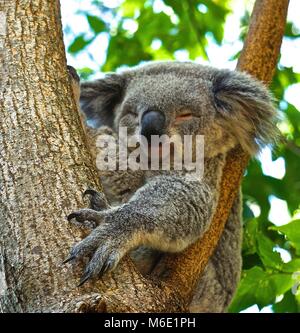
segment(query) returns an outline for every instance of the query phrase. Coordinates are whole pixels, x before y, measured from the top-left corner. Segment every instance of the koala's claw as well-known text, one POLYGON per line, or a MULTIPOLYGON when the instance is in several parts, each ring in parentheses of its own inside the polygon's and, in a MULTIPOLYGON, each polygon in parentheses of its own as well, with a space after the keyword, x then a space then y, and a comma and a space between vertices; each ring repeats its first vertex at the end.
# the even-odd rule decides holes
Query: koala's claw
POLYGON ((81 226, 94 229, 96 227, 101 223, 103 219, 103 215, 99 212, 91 209, 83 209, 73 212, 66 217, 68 221, 73 223, 73 219, 75 224, 81 226))
POLYGON ((74 212, 70 214, 66 217, 69 222, 72 222, 70 221, 74 218, 78 219, 76 218, 79 217, 79 214, 78 214, 75 212, 74 212))
POLYGON ((98 274, 96 274, 93 270, 87 269, 85 273, 82 276, 78 285, 76 286, 78 287, 82 286, 84 284, 90 279, 94 276, 97 275, 98 278, 100 278, 108 271, 113 267, 112 262, 108 260, 108 261, 105 262, 101 268, 98 274))
POLYGON ((90 272, 91 276, 95 277, 100 278, 106 273, 109 271, 113 270, 117 265, 119 261, 122 256, 120 249, 118 249, 118 247, 114 245, 108 246, 104 244, 97 249, 97 250, 90 261, 87 268, 87 271, 90 272))
POLYGON ((91 278, 91 274, 88 272, 86 272, 81 278, 79 284, 76 286, 79 287, 81 286, 91 278))
POLYGON ((99 211, 110 208, 109 207, 109 205, 103 193, 95 191, 96 190, 91 189, 87 189, 83 194, 83 198, 85 198, 88 194, 90 197, 90 208, 94 210, 99 211))
POLYGON ((87 195, 89 195, 94 196, 98 194, 98 192, 92 189, 89 189, 85 190, 83 194, 83 198, 87 195))
POLYGON ((63 265, 75 259, 77 257, 74 255, 70 255, 69 257, 62 262, 62 266, 63 265))

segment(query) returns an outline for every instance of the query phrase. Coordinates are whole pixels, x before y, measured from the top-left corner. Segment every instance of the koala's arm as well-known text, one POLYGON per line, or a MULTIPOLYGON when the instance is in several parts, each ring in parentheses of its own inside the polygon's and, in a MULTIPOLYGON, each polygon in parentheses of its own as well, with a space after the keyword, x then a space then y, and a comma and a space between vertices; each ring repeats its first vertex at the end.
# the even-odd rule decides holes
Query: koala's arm
POLYGON ((114 208, 99 212, 88 209, 83 209, 73 213, 69 217, 80 222, 91 221, 98 225, 90 234, 90 235, 74 246, 67 261, 84 256, 92 256, 85 273, 82 282, 91 277, 102 275, 105 271, 115 268, 121 258, 132 249, 141 246, 145 246, 165 252, 176 252, 181 251, 194 242, 208 229, 213 203, 210 187, 203 182, 187 180, 183 176, 156 176, 136 192, 129 202, 114 208))
POLYGON ((139 245, 145 245, 164 252, 178 252, 183 250, 192 243, 196 241, 203 233, 207 229, 212 209, 212 199, 211 191, 208 186, 204 182, 187 180, 184 176, 162 175, 156 177, 149 181, 146 185, 139 189, 123 209, 134 216, 133 220, 129 224, 134 229, 138 239, 139 245))

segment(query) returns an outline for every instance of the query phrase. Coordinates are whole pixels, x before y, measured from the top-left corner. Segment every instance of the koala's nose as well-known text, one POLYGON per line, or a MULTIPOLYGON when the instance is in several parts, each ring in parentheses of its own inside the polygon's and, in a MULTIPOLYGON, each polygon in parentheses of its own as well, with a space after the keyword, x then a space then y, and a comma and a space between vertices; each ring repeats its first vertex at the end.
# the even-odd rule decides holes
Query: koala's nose
POLYGON ((160 135, 164 134, 165 118, 164 114, 158 111, 148 111, 143 114, 141 121, 141 135, 145 136, 150 144, 151 136, 152 135, 160 135))

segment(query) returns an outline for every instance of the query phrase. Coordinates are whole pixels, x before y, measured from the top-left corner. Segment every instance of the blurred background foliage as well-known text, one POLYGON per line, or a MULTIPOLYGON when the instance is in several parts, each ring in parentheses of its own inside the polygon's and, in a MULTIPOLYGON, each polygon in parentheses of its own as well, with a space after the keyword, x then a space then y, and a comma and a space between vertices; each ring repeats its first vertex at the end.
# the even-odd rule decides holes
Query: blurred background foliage
MULTIPOLYGON (((227 58, 223 67, 234 68, 248 28, 253 1, 239 1, 239 9, 236 1, 230 0, 120 0, 110 1, 90 0, 80 4, 75 0, 62 0, 65 41, 67 47, 69 62, 76 67, 82 79, 97 77, 99 73, 139 64, 146 61, 171 59, 192 60, 202 63, 215 63, 217 58, 227 58), (238 18, 240 22, 237 30, 233 24, 227 26, 227 30, 236 29, 235 41, 224 38, 224 28, 238 9, 238 18), (70 17, 71 3, 74 16, 70 17)), ((300 76, 292 64, 288 66, 280 61, 271 87, 281 114, 280 128, 284 139, 272 153, 267 149, 263 155, 270 155, 268 161, 262 157, 251 161, 246 172, 243 183, 244 207, 244 215, 243 272, 240 284, 230 308, 231 312, 264 310, 268 312, 300 312, 300 295, 297 287, 300 283, 300 129, 300 112, 286 97, 286 92, 289 87, 298 83, 300 76)), ((287 22, 282 53, 286 45, 299 41, 300 35, 299 28, 292 22, 287 22)), ((222 67, 222 59, 216 64, 222 67)))

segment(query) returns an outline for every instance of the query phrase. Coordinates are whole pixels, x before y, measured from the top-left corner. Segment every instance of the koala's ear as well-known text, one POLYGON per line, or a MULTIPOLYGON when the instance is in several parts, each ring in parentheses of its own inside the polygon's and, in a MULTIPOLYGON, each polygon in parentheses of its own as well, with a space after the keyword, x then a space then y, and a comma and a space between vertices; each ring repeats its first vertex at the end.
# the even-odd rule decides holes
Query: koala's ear
POLYGON ((125 84, 125 79, 121 75, 115 74, 107 74, 103 79, 99 79, 94 81, 90 81, 82 83, 80 89, 81 89, 80 96, 80 104, 81 110, 86 114, 87 120, 92 122, 94 127, 98 127, 103 125, 111 127, 113 126, 114 116, 114 108, 118 102, 120 102, 122 97, 125 84))
POLYGON ((217 112, 216 120, 218 119, 221 125, 233 135, 234 135, 245 151, 251 154, 255 154, 260 148, 274 142, 279 135, 279 131, 276 126, 277 117, 277 113, 273 103, 272 97, 265 86, 260 82, 247 74, 235 71, 221 70, 215 73, 212 78, 213 90, 213 96, 217 112))

